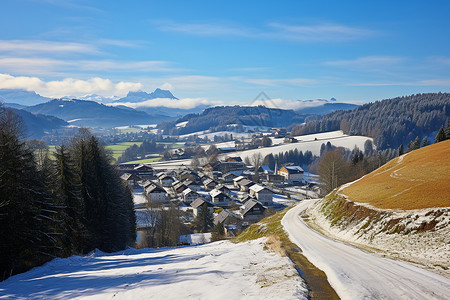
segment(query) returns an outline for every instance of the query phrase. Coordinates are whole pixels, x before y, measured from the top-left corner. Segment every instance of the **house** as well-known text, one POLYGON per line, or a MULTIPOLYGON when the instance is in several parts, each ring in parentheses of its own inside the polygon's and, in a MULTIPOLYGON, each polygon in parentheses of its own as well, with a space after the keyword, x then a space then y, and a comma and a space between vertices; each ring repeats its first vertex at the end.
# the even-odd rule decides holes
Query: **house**
POLYGON ((245 195, 241 198, 239 198, 239 201, 243 204, 244 204, 248 201, 252 199, 255 200, 257 199, 253 196, 247 193, 245 193, 245 195))
POLYGON ((235 177, 233 180, 233 183, 236 188, 240 188, 239 183, 242 180, 247 179, 243 176, 237 176, 239 177, 235 177))
POLYGON ((201 198, 198 198, 194 200, 190 205, 193 209, 193 213, 194 217, 197 217, 203 205, 206 205, 211 213, 212 215, 214 208, 214 204, 201 198))
POLYGON ((227 209, 223 209, 219 214, 215 216, 213 221, 214 225, 216 225, 220 223, 225 224, 235 224, 242 220, 240 218, 240 217, 236 215, 232 212, 227 209))
POLYGON ((220 185, 216 185, 215 189, 222 191, 223 193, 229 196, 230 196, 231 192, 231 190, 227 187, 225 185, 219 184, 220 185))
POLYGON ((265 207, 262 204, 255 200, 250 200, 240 207, 240 214, 243 220, 249 222, 257 222, 264 218, 265 207))
POLYGON ((233 182, 233 179, 237 177, 236 175, 230 172, 226 173, 222 175, 222 180, 227 183, 229 183, 233 182))
POLYGON ((258 173, 268 174, 272 174, 274 173, 272 169, 267 165, 263 165, 259 167, 257 171, 258 171, 258 173))
POLYGON ((169 187, 172 185, 175 180, 174 178, 164 173, 159 173, 157 176, 159 181, 162 186, 169 187))
POLYGON ((285 177, 281 175, 275 174, 267 174, 266 177, 267 182, 269 182, 273 184, 280 184, 284 182, 285 177))
POLYGON ((217 182, 216 182, 211 178, 206 178, 203 182, 203 184, 206 190, 210 190, 214 189, 214 188, 217 184, 217 182))
POLYGON ((156 184, 150 184, 152 185, 148 185, 145 189, 145 193, 151 201, 160 202, 164 202, 167 200, 168 196, 167 191, 162 187, 156 184))
POLYGON ((285 143, 295 143, 299 141, 295 138, 293 137, 285 137, 284 142, 285 143))
POLYGON ((241 191, 243 191, 248 192, 251 186, 255 184, 254 182, 248 179, 244 178, 238 182, 238 185, 241 191))
POLYGON ((182 196, 183 200, 186 204, 190 204, 191 203, 196 199, 200 197, 202 197, 196 192, 191 190, 192 189, 188 189, 190 188, 186 189, 182 192, 182 196))
POLYGON ((134 170, 137 175, 143 178, 148 177, 152 177, 153 175, 153 168, 149 166, 142 164, 137 165, 139 166, 134 167, 134 170))
POLYGON ((302 182, 303 175, 304 171, 301 167, 297 166, 284 166, 278 170, 278 174, 284 176, 285 180, 291 183, 298 183, 302 182))
POLYGON ((210 193, 211 198, 211 202, 215 205, 220 206, 227 206, 229 205, 229 201, 231 200, 229 196, 221 191, 216 189, 213 189, 210 193))
POLYGON ((178 194, 182 192, 186 189, 188 188, 184 183, 179 181, 175 181, 172 185, 172 187, 175 193, 178 194))
POLYGON ((138 183, 136 182, 141 180, 141 178, 135 174, 125 173, 122 176, 121 174, 121 179, 127 182, 127 184, 135 184, 138 183))
POLYGON ((274 135, 279 138, 284 137, 287 135, 287 130, 283 128, 279 129, 275 132, 275 134, 274 135))
POLYGON ((250 195, 255 197, 259 202, 265 206, 268 206, 273 204, 273 191, 266 187, 258 184, 255 184, 250 187, 250 195))
POLYGON ((247 170, 247 166, 241 161, 242 162, 234 161, 226 161, 224 162, 220 162, 217 167, 219 171, 223 172, 221 173, 226 173, 230 172, 237 175, 238 174, 242 173, 243 171, 247 170))
POLYGON ((184 185, 188 187, 189 188, 194 191, 198 191, 201 190, 201 186, 195 181, 192 181, 191 179, 187 179, 183 181, 184 185))
POLYGON ((243 162, 241 158, 242 157, 237 156, 235 157, 230 157, 226 158, 226 160, 224 161, 229 162, 243 162))

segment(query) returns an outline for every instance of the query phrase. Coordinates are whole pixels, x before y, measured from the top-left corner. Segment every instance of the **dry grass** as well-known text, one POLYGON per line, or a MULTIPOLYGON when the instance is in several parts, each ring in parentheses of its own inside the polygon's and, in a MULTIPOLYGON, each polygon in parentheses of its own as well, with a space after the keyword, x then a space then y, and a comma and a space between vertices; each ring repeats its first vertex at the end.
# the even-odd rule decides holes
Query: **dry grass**
POLYGON ((402 210, 433 208, 434 207, 450 207, 450 140, 449 140, 413 151, 401 157, 394 159, 357 182, 343 189, 340 193, 348 196, 349 200, 362 203, 367 203, 375 207, 383 209, 404 209, 402 210))

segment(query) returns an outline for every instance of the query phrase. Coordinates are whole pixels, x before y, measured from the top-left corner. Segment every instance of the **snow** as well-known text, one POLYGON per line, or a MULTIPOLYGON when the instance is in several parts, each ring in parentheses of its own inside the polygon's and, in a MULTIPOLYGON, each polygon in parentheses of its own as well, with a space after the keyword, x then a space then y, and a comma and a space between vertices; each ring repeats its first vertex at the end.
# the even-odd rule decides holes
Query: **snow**
POLYGON ((178 123, 176 125, 177 128, 181 128, 186 126, 187 125, 189 121, 186 121, 178 123))
POLYGON ((361 136, 350 136, 346 135, 341 131, 332 131, 334 132, 329 132, 295 137, 299 140, 299 142, 275 145, 271 147, 267 147, 237 152, 232 153, 235 156, 239 156, 243 159, 247 157, 251 158, 256 153, 260 153, 264 157, 269 154, 273 154, 273 155, 292 150, 297 149, 304 152, 311 151, 313 155, 320 156, 320 149, 322 144, 326 144, 328 141, 333 145, 339 147, 344 147, 348 149, 352 149, 356 146, 360 149, 364 149, 364 143, 368 140, 372 140, 372 138, 361 136))
POLYGON ((194 234, 184 235, 180 236, 180 242, 184 244, 195 245, 203 244, 211 242, 211 233, 196 233, 194 234))
POLYGON ((64 259, 58 258, 42 266, 12 277, 0 283, 0 299, 150 299, 306 299, 307 289, 290 260, 275 253, 264 250, 264 238, 254 241, 236 244, 226 241, 216 242, 199 246, 192 246, 173 248, 128 250, 111 254, 96 252, 84 257, 74 256, 64 259))
POLYGON ((141 192, 134 192, 133 194, 133 198, 134 206, 137 207, 142 207, 146 205, 147 204, 147 200, 145 196, 143 191, 141 192))
POLYGON ((325 272, 331 285, 342 299, 447 299, 450 294, 450 280, 444 277, 418 267, 410 263, 390 259, 379 256, 331 239, 320 234, 308 227, 299 215, 302 212, 318 200, 303 201, 286 213, 282 220, 282 224, 288 233, 291 240, 301 248, 304 255, 316 266, 325 272))

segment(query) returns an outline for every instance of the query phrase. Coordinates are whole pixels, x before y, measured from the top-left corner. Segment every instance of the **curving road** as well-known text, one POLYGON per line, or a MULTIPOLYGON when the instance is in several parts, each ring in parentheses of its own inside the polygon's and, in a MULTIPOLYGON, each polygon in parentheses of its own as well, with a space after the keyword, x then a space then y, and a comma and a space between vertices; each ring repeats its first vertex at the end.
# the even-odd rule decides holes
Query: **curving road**
POLYGON ((289 235, 290 239, 302 249, 304 255, 317 267, 325 272, 331 285, 342 299, 450 299, 450 279, 420 268, 406 262, 387 259, 331 239, 322 235, 308 227, 298 215, 317 200, 304 200, 295 207, 288 211, 282 220, 282 224, 289 235))

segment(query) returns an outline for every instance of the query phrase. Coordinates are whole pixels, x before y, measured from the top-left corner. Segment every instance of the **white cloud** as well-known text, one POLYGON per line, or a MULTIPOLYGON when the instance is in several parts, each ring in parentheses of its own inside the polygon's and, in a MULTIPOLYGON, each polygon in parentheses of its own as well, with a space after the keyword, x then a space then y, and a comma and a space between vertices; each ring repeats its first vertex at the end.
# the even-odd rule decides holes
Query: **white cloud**
POLYGON ((273 22, 268 24, 263 28, 254 29, 237 24, 221 24, 199 23, 180 23, 165 20, 157 22, 157 26, 161 31, 176 32, 200 36, 227 36, 263 39, 277 39, 301 42, 328 42, 345 41, 367 37, 376 34, 376 31, 357 27, 353 27, 340 24, 295 25, 291 25, 273 22))
POLYGON ((62 80, 50 81, 46 82, 36 77, 18 76, 14 76, 6 74, 0 74, 0 88, 7 89, 24 89, 30 91, 35 91, 43 96, 54 97, 61 97, 69 95, 79 96, 82 95, 96 93, 94 94, 124 96, 129 90, 134 91, 142 89, 142 83, 124 82, 113 83, 110 79, 106 79, 97 77, 86 80, 82 80, 70 78, 66 78, 62 80))
POLYGON ((279 38, 295 41, 321 42, 334 41, 344 41, 367 37, 373 35, 376 31, 356 27, 352 27, 338 24, 303 25, 299 26, 295 25, 289 25, 278 23, 270 23, 269 26, 275 29, 279 38))
POLYGON ((62 42, 48 41, 16 40, 0 40, 0 52, 25 53, 54 53, 76 53, 93 54, 97 54, 101 52, 94 46, 90 44, 76 43, 62 42))
POLYGON ((101 60, 68 60, 44 58, 12 57, 5 58, 0 58, 0 69, 4 72, 27 75, 44 75, 61 74, 67 72, 74 71, 78 72, 83 71, 113 71, 146 72, 153 72, 172 71, 176 69, 170 68, 170 63, 165 61, 123 61, 101 60))
POLYGON ((108 105, 114 106, 123 105, 131 108, 135 108, 162 107, 172 108, 191 109, 196 107, 200 105, 215 105, 222 104, 219 102, 214 102, 209 100, 205 98, 185 98, 179 99, 161 98, 152 99, 138 103, 124 102, 120 103, 118 102, 108 105))
POLYGON ((355 59, 349 60, 343 60, 329 61, 324 63, 324 65, 342 67, 348 67, 352 68, 365 69, 376 68, 394 65, 404 61, 405 59, 404 57, 390 56, 368 56, 364 57, 360 57, 355 59))

